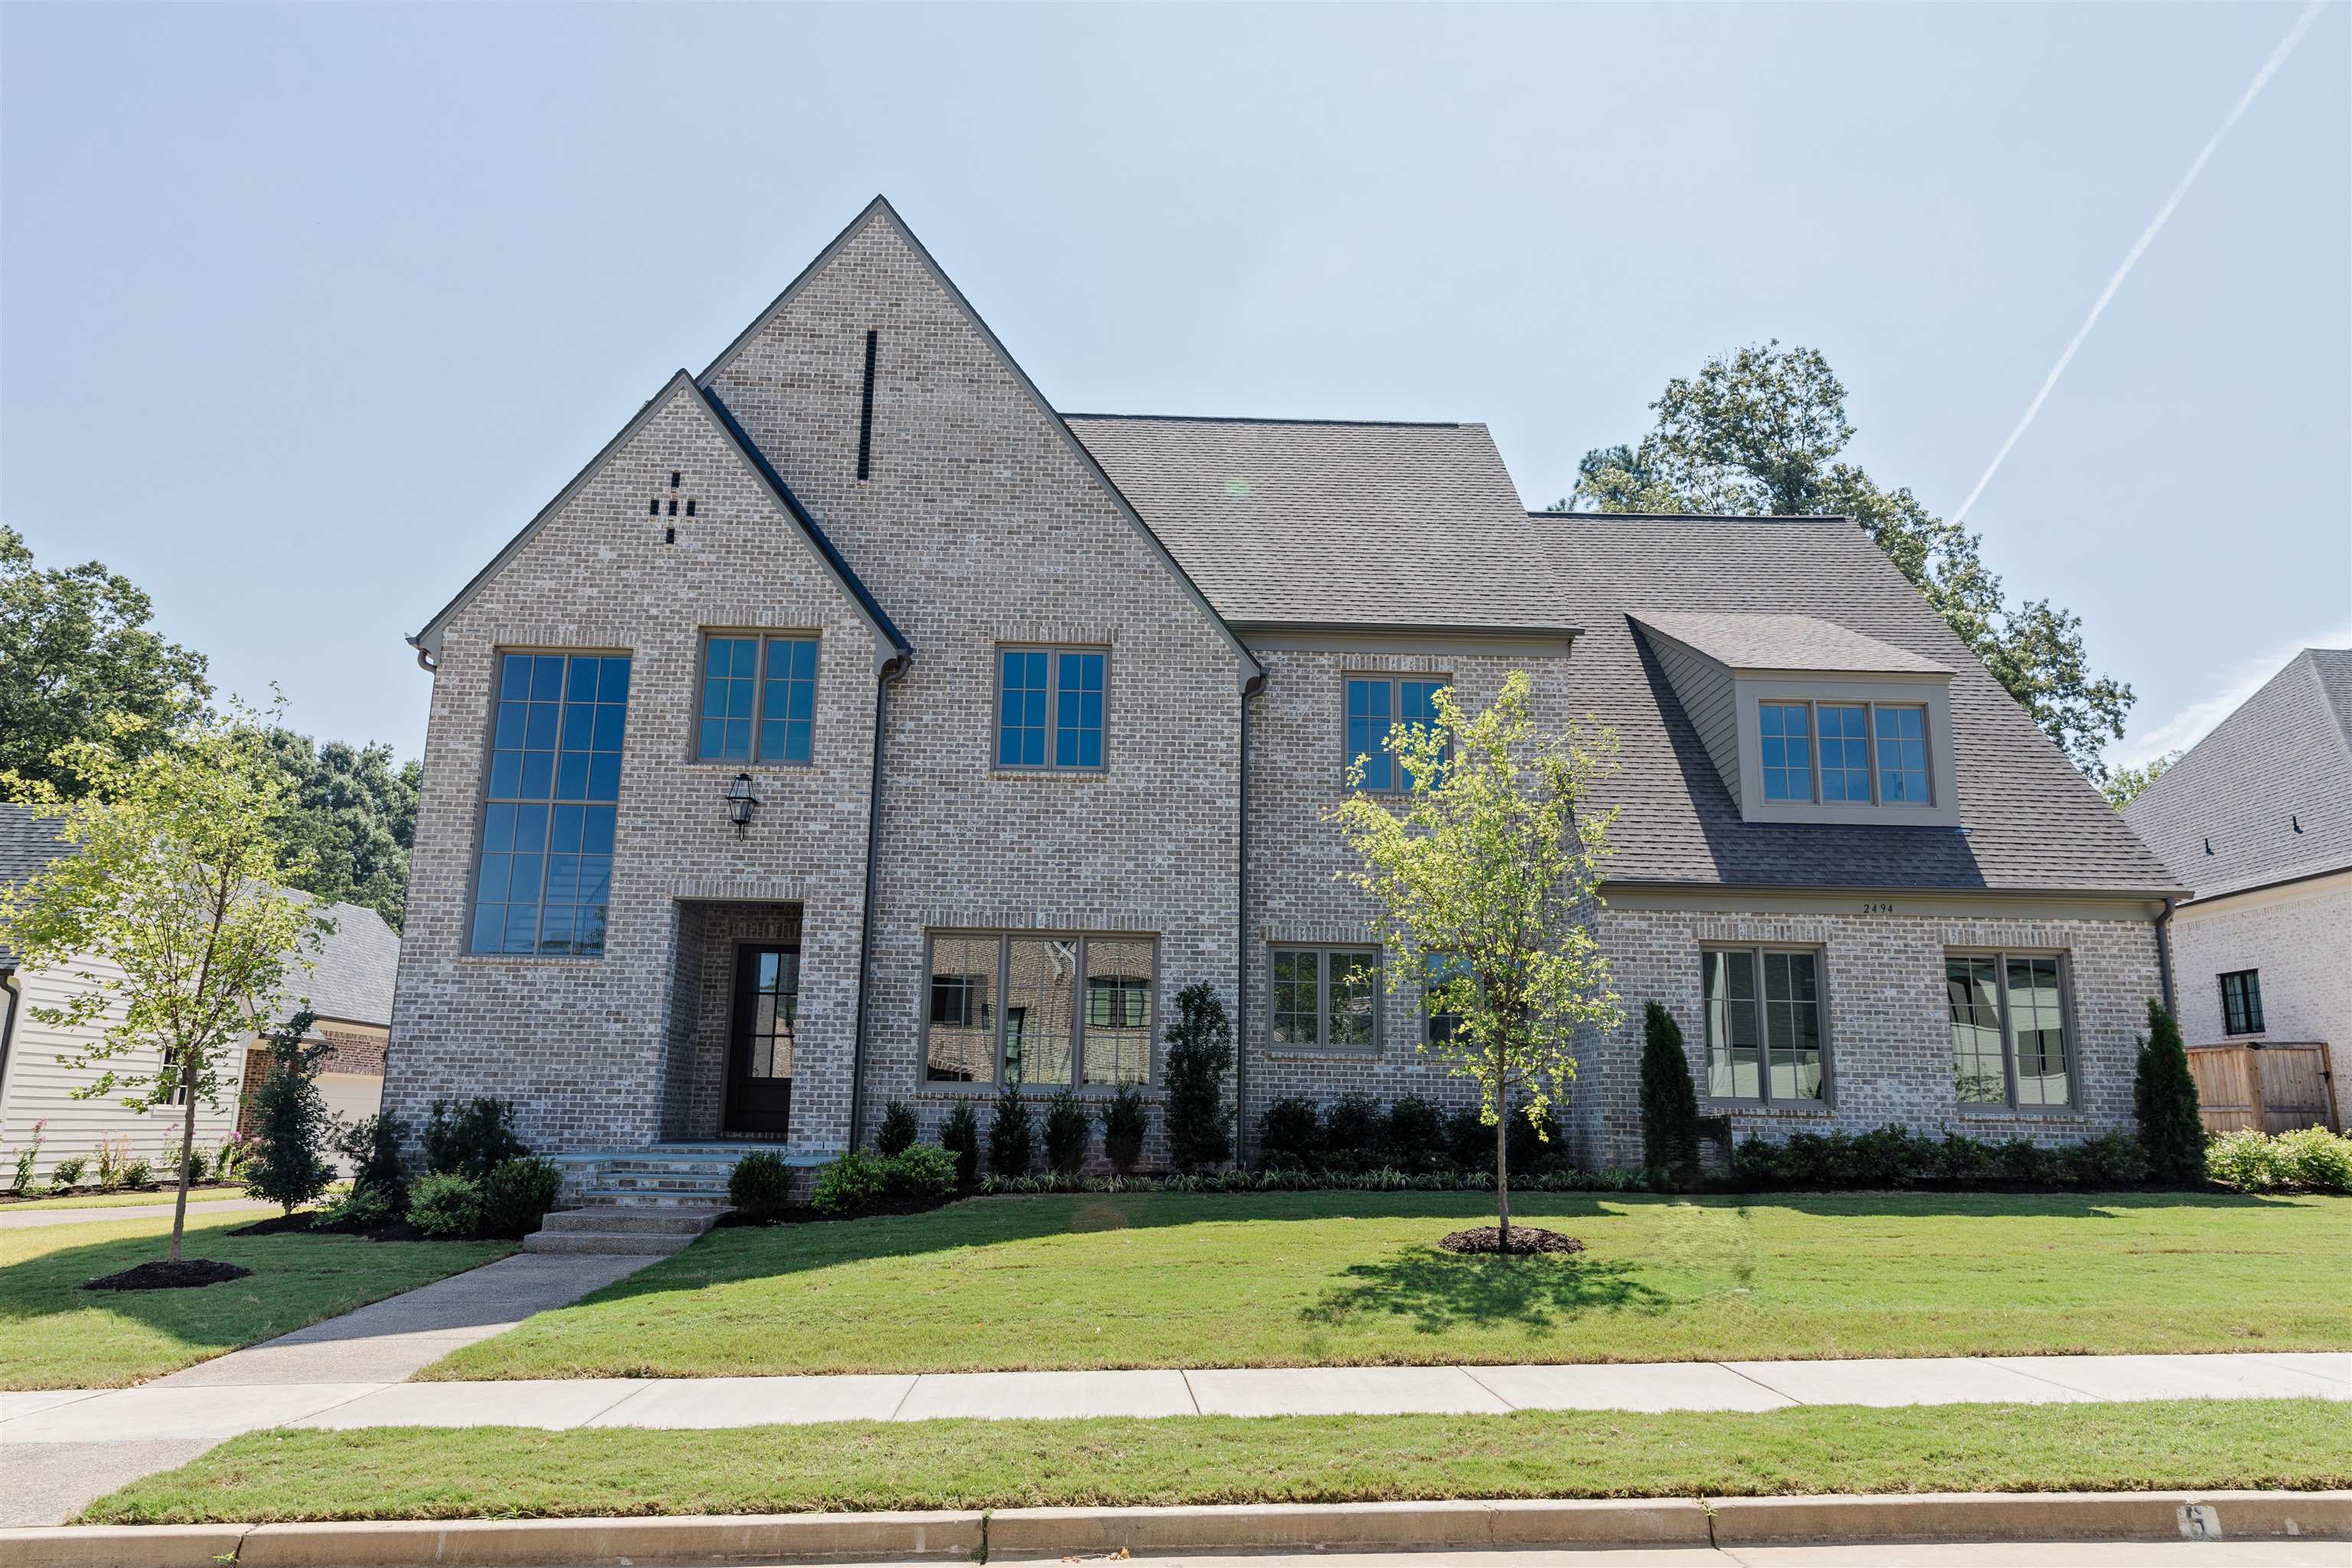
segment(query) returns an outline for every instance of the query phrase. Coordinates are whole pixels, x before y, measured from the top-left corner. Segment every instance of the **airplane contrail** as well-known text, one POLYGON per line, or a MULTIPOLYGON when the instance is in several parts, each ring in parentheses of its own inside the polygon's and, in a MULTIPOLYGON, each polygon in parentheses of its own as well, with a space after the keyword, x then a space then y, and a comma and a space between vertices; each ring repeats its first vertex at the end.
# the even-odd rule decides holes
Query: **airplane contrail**
POLYGON ((2326 0, 2310 0, 2126 254, 2042 384, 2026 411, 1951 520, 1956 526, 1964 519, 2042 408, 2054 386, 2134 266, 2171 216, 2223 139, 2291 55, 2325 7, 2326 0))

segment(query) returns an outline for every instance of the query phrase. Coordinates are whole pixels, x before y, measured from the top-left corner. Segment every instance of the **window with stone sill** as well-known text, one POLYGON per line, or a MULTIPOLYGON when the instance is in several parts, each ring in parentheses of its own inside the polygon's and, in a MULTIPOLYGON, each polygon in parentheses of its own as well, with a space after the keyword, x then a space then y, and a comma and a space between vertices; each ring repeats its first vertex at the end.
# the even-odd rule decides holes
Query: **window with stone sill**
POLYGON ((1947 956, 1948 1011, 1953 1043, 1955 1095, 1961 1108, 2043 1110, 2069 1108, 2073 1102, 2063 963, 2055 955, 1957 952, 1947 956))
POLYGON ((819 639, 813 635, 711 634, 705 637, 696 735, 697 761, 800 766, 813 763, 814 709, 819 639))
POLYGON ((1107 651, 1099 648, 1005 647, 997 651, 997 718, 994 764, 998 769, 1100 771, 1105 765, 1107 679, 1107 651))
POLYGON ((1702 950, 1702 984, 1708 1063, 1706 1092, 1710 1099, 1755 1101, 1770 1108, 1810 1108, 1822 1105, 1827 1040, 1818 950, 1742 945, 1702 950))

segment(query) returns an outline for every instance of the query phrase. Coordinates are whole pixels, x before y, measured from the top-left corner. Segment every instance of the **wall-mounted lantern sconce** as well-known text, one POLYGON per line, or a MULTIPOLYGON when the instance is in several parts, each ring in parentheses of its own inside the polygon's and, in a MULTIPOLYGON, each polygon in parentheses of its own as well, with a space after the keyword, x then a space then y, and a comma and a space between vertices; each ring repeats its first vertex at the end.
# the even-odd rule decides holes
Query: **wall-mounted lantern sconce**
POLYGON ((744 837, 761 802, 752 793, 752 779, 748 773, 739 773, 730 785, 725 796, 730 819, 734 824, 739 837, 744 837))

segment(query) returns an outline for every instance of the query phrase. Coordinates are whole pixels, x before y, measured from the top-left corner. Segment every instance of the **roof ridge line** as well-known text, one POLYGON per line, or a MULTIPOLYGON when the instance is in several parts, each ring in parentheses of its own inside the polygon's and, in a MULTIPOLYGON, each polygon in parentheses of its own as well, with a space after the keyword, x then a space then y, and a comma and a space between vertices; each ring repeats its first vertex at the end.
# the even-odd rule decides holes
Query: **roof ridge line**
POLYGON ((1410 420, 1203 415, 1104 413, 1100 412, 1062 412, 1065 420, 1088 419, 1149 422, 1336 426, 1347 427, 1457 429, 1475 426, 1477 421, 1410 420))
POLYGON ((1529 509, 1527 513, 1529 518, 1550 519, 1698 521, 1703 522, 1854 522, 1852 513, 1795 514, 1753 514, 1581 511, 1529 509))

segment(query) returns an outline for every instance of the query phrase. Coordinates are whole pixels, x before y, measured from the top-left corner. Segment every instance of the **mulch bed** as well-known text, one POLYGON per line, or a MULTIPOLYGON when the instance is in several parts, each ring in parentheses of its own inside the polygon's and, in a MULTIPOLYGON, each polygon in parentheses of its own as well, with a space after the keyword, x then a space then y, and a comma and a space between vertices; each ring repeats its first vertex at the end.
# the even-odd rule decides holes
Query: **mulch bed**
POLYGON ((1456 1231, 1444 1237, 1440 1245, 1447 1251, 1463 1254, 1507 1254, 1511 1256, 1543 1254, 1573 1254, 1585 1250, 1582 1240, 1538 1227, 1514 1225, 1510 1229, 1507 1250, 1501 1244, 1501 1232, 1497 1226, 1481 1226, 1456 1231))
POLYGON ((184 1259, 176 1262, 154 1260, 84 1283, 83 1289, 130 1291, 184 1289, 211 1285, 249 1276, 254 1270, 234 1264, 204 1259, 184 1259))

